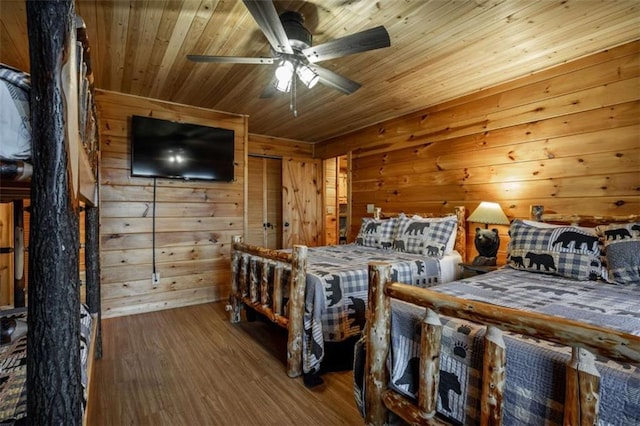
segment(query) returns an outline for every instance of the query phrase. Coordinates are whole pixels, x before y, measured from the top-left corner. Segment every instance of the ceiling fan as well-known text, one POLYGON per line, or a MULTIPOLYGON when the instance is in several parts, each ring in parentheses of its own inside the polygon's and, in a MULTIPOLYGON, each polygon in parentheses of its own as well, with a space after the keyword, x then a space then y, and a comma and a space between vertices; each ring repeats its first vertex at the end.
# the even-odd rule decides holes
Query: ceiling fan
POLYGON ((296 79, 301 82, 310 89, 318 82, 347 94, 351 94, 360 88, 360 84, 315 63, 390 46, 389 34, 382 25, 312 47, 312 36, 309 30, 303 26, 304 18, 299 12, 287 11, 279 16, 272 1, 243 0, 243 2, 268 40, 271 47, 272 57, 251 57, 187 55, 188 59, 197 62, 248 64, 278 64, 273 81, 260 97, 270 97, 274 90, 291 93, 290 108, 297 117, 295 102, 296 92, 296 79))

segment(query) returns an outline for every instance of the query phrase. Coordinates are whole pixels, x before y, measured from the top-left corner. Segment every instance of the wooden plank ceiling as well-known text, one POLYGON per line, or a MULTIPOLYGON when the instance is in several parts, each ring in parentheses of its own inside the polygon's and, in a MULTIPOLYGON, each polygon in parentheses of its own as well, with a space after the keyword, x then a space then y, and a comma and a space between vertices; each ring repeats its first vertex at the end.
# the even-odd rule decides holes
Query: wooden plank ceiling
MULTIPOLYGON (((542 70, 555 65, 640 38, 640 2, 636 0, 607 1, 579 0, 474 0, 456 1, 434 0, 349 0, 275 1, 277 11, 298 10, 304 15, 315 45, 379 25, 385 25, 391 37, 391 47, 327 61, 321 65, 362 84, 362 88, 348 96, 320 84, 312 89, 300 88, 297 95, 298 118, 291 116, 287 94, 263 100, 259 96, 271 80, 276 65, 239 65, 189 62, 186 54, 233 56, 270 56, 268 42, 240 0, 76 0, 77 11, 86 21, 91 44, 96 87, 104 89, 225 111, 250 115, 249 132, 316 142, 542 70)), ((0 5, 0 61, 25 70, 30 69, 24 0, 1 0, 0 5)))

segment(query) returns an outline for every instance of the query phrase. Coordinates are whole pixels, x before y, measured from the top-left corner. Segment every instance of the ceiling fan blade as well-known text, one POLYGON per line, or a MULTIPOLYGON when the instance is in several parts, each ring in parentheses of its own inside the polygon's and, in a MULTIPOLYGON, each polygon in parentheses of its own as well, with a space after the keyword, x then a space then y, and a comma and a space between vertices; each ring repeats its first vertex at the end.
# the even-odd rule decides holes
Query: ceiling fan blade
POLYGON ((243 2, 268 40, 272 48, 277 52, 281 53, 294 54, 293 50, 291 46, 287 35, 272 1, 248 0, 243 0, 243 2))
POLYGON ((390 38, 388 33, 384 26, 379 26, 374 28, 353 34, 302 50, 308 61, 313 63, 376 49, 390 47, 390 38))
POLYGON ((319 76, 319 82, 326 86, 328 86, 338 90, 346 94, 350 94, 358 90, 361 86, 360 84, 325 68, 315 65, 310 65, 310 68, 319 76))
POLYGON ((192 55, 187 55, 188 59, 195 62, 218 63, 250 64, 274 64, 274 58, 259 58, 245 57, 223 56, 192 55))

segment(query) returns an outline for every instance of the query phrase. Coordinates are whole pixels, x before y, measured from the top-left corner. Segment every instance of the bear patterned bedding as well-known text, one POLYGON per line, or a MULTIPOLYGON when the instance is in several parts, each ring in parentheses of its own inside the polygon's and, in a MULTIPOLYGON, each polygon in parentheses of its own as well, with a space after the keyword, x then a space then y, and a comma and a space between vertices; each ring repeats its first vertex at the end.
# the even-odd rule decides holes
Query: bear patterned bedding
MULTIPOLYGON (((26 403, 27 395, 26 383, 27 343, 27 308, 19 308, 1 312, 1 318, 3 326, 3 337, 7 337, 7 343, 0 344, 0 425, 8 425, 27 424, 27 407, 26 403), (9 327, 13 332, 10 336, 6 336, 5 327, 9 327)), ((88 355, 91 336, 92 318, 85 305, 81 305, 81 314, 80 323, 81 331, 80 344, 82 385, 84 390, 82 404, 85 408, 87 399, 86 388, 88 379, 87 374, 88 355)))
MULTIPOLYGON (((506 268, 494 272, 439 286, 434 290, 447 294, 518 309, 553 315, 640 335, 640 299, 637 287, 610 284, 597 281, 578 281, 552 275, 532 273, 506 268)), ((505 333, 507 360, 506 382, 504 392, 504 424, 562 424, 563 414, 565 365, 571 354, 570 348, 509 333, 505 333)), ((442 318, 443 327, 438 406, 437 411, 445 417, 461 424, 475 424, 479 416, 479 399, 481 391, 482 362, 484 327, 458 319, 442 318)), ((416 334, 424 315, 424 309, 394 299, 392 306, 392 338, 390 355, 391 387, 408 397, 415 398, 418 385, 417 363, 421 337, 416 334)), ((596 364, 601 376, 600 424, 640 424, 640 368, 636 365, 623 364, 599 358, 596 364)))
MULTIPOLYGON (((374 261, 392 262, 394 277, 407 283, 427 287, 455 279, 457 274, 457 265, 461 260, 458 252, 439 258, 390 250, 385 250, 353 244, 332 246, 309 247, 308 252, 304 318, 303 361, 303 369, 305 373, 318 373, 324 354, 324 341, 339 342, 361 334, 365 321, 365 311, 368 295, 368 263, 374 261)), ((291 270, 286 270, 282 277, 284 294, 288 294, 288 281, 291 270)), ((244 253, 242 262, 245 268, 252 259, 260 259, 244 253)), ((248 290, 246 284, 241 284, 241 289, 245 294, 248 290)), ((273 276, 272 270, 268 275, 273 276)))
MULTIPOLYGON (((508 253, 509 266, 493 272, 438 286, 432 290, 465 299, 568 319, 640 336, 640 223, 611 224, 590 228, 527 223, 518 219, 511 223, 508 253)), ((505 332, 506 352, 507 356, 503 420, 504 424, 563 424, 565 367, 571 353, 571 348, 505 332)), ((443 326, 437 413, 458 424, 476 424, 479 419, 484 328, 462 320, 440 317, 443 326)), ((418 363, 420 347, 419 325, 425 313, 425 309, 396 300, 392 300, 391 343, 389 361, 391 374, 389 387, 413 399, 418 386, 418 363)), ((596 356, 596 366, 601 376, 600 408, 600 424, 640 424, 640 366, 620 363, 596 356)), ((361 401, 363 368, 360 353, 354 366, 356 383, 356 401, 361 401)))

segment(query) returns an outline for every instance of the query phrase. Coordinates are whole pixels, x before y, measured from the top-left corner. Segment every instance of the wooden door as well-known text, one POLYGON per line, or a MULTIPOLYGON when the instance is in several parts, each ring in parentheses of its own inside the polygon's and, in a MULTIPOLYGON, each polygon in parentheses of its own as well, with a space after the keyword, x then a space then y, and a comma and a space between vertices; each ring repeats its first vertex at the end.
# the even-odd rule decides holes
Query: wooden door
POLYGON ((296 244, 301 244, 309 246, 317 246, 324 243, 323 234, 323 223, 324 217, 322 209, 322 197, 323 193, 322 182, 322 160, 302 159, 287 157, 282 160, 282 177, 283 185, 282 189, 283 211, 283 246, 289 248, 296 244))
POLYGON ((275 249, 282 248, 282 159, 248 156, 248 225, 244 239, 246 243, 275 249))

